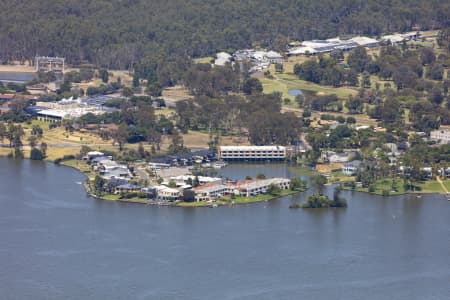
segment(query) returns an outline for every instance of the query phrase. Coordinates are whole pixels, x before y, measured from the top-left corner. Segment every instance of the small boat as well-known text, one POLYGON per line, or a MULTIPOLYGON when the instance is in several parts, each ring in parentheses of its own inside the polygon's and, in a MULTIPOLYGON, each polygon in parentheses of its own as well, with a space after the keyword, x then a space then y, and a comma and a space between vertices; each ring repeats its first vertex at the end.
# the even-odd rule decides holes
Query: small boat
POLYGON ((213 164, 213 166, 214 169, 219 169, 224 167, 228 164, 227 163, 223 161, 219 161, 213 164))

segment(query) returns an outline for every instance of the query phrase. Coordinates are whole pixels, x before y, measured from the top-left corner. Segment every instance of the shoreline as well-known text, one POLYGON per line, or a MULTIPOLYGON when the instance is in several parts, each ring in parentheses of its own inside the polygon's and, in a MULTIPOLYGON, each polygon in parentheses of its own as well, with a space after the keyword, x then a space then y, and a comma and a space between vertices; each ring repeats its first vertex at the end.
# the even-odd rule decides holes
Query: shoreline
MULTIPOLYGON (((415 186, 418 189, 412 190, 405 190, 402 185, 399 186, 400 181, 396 185, 399 190, 395 191, 391 190, 381 182, 376 183, 375 191, 370 192, 368 188, 357 187, 353 188, 344 184, 342 185, 342 189, 348 191, 353 191, 365 193, 371 195, 381 196, 385 197, 407 195, 427 195, 431 194, 442 195, 448 195, 444 188, 448 188, 446 184, 450 186, 450 180, 446 180, 441 182, 435 179, 431 179, 429 180, 417 182, 415 186)), ((339 182, 335 182, 332 184, 339 184, 339 182)))
MULTIPOLYGON (((265 194, 249 197, 236 197, 233 203, 232 199, 222 200, 218 200, 214 202, 182 202, 164 203, 148 200, 144 198, 114 199, 118 195, 110 194, 112 197, 107 197, 109 194, 103 196, 98 196, 92 193, 86 183, 89 178, 88 174, 90 171, 84 170, 76 165, 67 162, 75 161, 78 165, 79 160, 74 159, 65 161, 61 161, 61 163, 57 164, 53 160, 45 159, 41 161, 48 163, 52 163, 59 166, 69 167, 81 173, 85 176, 85 182, 83 182, 83 186, 88 196, 97 200, 139 204, 176 207, 206 207, 229 206, 266 202, 278 199, 286 196, 290 196, 304 191, 306 190, 295 190, 297 191, 286 190, 280 195, 271 195, 265 194)), ((367 188, 353 188, 343 185, 342 188, 346 191, 355 191, 371 195, 387 197, 406 195, 428 195, 432 194, 441 195, 447 195, 445 191, 441 188, 439 182, 439 190, 433 190, 404 191, 400 192, 390 193, 388 195, 384 195, 380 192, 369 192, 367 188)), ((438 182, 435 180, 428 180, 429 185, 431 185, 438 182)), ((339 184, 339 182, 326 183, 328 184, 339 184)), ((7 157, 9 156, 0 154, 0 157, 7 157)), ((31 160, 28 158, 21 158, 24 159, 31 160)))
MULTIPOLYGON (((307 190, 298 190, 294 191, 288 190, 282 191, 287 193, 283 193, 280 195, 269 195, 267 194, 250 197, 236 197, 234 204, 231 199, 225 200, 221 199, 214 202, 178 202, 159 204, 157 202, 140 199, 110 199, 89 194, 88 190, 84 187, 89 196, 98 200, 122 202, 161 206, 182 207, 206 207, 227 206, 231 206, 248 204, 266 202, 278 199, 287 196, 294 195, 307 190)), ((388 195, 384 195, 380 192, 370 193, 368 189, 358 188, 353 189, 349 187, 343 186, 343 190, 348 191, 354 191, 376 196, 388 197, 392 197, 406 195, 428 195, 432 194, 439 195, 448 195, 442 189, 438 191, 434 190, 408 191, 393 193, 389 193, 388 195)), ((65 165, 63 160, 60 165, 70 167, 84 174, 88 179, 88 176, 80 169, 72 165, 66 164, 65 165)), ((339 184, 338 182, 326 183, 328 184, 339 184)), ((428 182, 434 183, 435 180, 429 180, 428 182)))
POLYGON ((85 177, 85 182, 83 182, 83 186, 88 196, 97 200, 118 202, 140 204, 159 206, 182 207, 207 207, 230 206, 249 204, 272 201, 284 197, 293 195, 307 190, 300 189, 296 190, 284 190, 278 195, 262 194, 255 196, 247 197, 237 196, 233 198, 229 196, 227 196, 213 202, 194 201, 190 202, 179 201, 175 202, 160 202, 143 198, 120 199, 118 194, 95 195, 92 191, 88 183, 89 177, 87 173, 91 171, 85 171, 73 164, 67 162, 76 162, 78 166, 79 160, 71 160, 63 161, 56 165, 68 167, 81 172, 85 177))

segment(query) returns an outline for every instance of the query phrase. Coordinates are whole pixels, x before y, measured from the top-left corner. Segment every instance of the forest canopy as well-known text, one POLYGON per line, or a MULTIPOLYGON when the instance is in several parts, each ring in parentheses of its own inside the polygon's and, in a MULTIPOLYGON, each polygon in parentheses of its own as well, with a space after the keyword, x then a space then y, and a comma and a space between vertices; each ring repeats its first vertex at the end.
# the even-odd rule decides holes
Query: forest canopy
POLYGON ((245 1, 223 0, 67 0, 25 0, 9 1, 1 0, 0 5, 0 63, 6 63, 10 60, 31 60, 36 54, 66 57, 69 63, 76 64, 87 62, 106 68, 131 68, 143 60, 164 60, 168 57, 198 57, 212 54, 220 50, 231 50, 259 45, 281 51, 289 40, 297 40, 330 37, 345 34, 361 34, 377 36, 383 33, 410 30, 416 25, 425 30, 450 26, 450 5, 449 1, 397 0, 390 1, 380 0, 317 0, 249 0, 245 1))

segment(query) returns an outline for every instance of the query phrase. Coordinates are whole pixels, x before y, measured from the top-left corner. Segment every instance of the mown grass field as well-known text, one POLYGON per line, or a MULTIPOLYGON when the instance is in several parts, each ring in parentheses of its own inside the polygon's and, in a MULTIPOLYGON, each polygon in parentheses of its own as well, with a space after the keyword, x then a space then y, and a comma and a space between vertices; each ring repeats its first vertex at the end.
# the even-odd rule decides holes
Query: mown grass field
MULTIPOLYGON (((39 125, 44 131, 42 138, 38 139, 37 144, 37 148, 44 141, 47 145, 46 160, 53 161, 68 155, 76 155, 80 153, 82 146, 87 146, 96 151, 106 151, 119 152, 118 145, 113 145, 112 139, 104 140, 94 133, 83 131, 66 132, 64 128, 60 127, 49 129, 49 123, 33 120, 31 124, 21 123, 26 135, 22 139, 23 145, 22 149, 25 158, 29 158, 31 148, 28 145, 28 139, 31 135, 31 129, 33 125, 39 125)), ((189 148, 208 148, 208 144, 210 137, 208 133, 194 131, 190 131, 183 135, 184 145, 189 148)), ((249 144, 248 139, 244 137, 221 136, 220 141, 222 145, 232 145, 236 144, 245 145, 249 144)), ((160 153, 164 153, 168 148, 171 142, 170 137, 163 137, 161 145, 160 153)), ((0 147, 0 156, 6 156, 14 150, 7 147, 0 147)), ((137 150, 139 143, 134 144, 124 144, 124 151, 131 149, 137 150)), ((145 151, 151 151, 151 146, 147 143, 143 143, 145 151)), ((170 109, 158 111, 164 114, 169 114, 174 112, 170 109)), ((9 142, 5 139, 2 143, 6 144, 9 142)))
POLYGON ((295 98, 294 96, 289 95, 289 90, 294 89, 299 89, 303 91, 308 91, 317 93, 319 95, 325 95, 336 94, 340 99, 345 100, 347 99, 349 95, 357 95, 357 89, 350 87, 339 87, 325 86, 305 81, 298 78, 293 72, 293 67, 296 63, 300 63, 309 58, 303 57, 299 57, 295 60, 291 59, 284 63, 284 69, 283 73, 277 73, 273 64, 269 70, 273 78, 259 78, 263 86, 263 92, 267 94, 275 92, 282 92, 282 99, 287 98, 291 100, 290 106, 296 107, 295 98))
MULTIPOLYGON (((396 190, 395 193, 392 189, 392 178, 386 178, 378 180, 374 184, 375 188, 375 192, 371 193, 378 195, 383 195, 383 191, 389 191, 389 195, 399 195, 411 193, 429 194, 431 193, 444 194, 445 192, 439 182, 435 180, 430 180, 421 182, 414 184, 419 188, 415 191, 405 191, 403 184, 403 180, 396 178, 394 186, 396 190)), ((356 191, 367 192, 368 194, 368 188, 355 188, 356 191)), ((442 181, 446 187, 450 187, 450 180, 442 181)))
MULTIPOLYGON (((24 129, 25 135, 22 139, 24 145, 22 149, 25 158, 29 158, 31 148, 28 145, 28 139, 31 135, 31 129, 33 125, 39 125, 44 130, 42 138, 38 139, 37 144, 37 148, 43 142, 47 144, 46 160, 53 161, 68 155, 76 155, 80 153, 82 146, 87 146, 94 150, 101 151, 103 150, 116 152, 119 150, 117 145, 113 145, 112 139, 104 140, 94 133, 83 131, 66 132, 64 128, 60 127, 49 129, 49 123, 36 120, 34 120, 29 124, 23 123, 21 124, 24 129)), ((6 156, 14 150, 6 147, 0 147, 0 156, 6 156)), ((124 144, 124 150, 131 149, 136 150, 139 146, 139 144, 124 144)), ((151 145, 147 144, 143 144, 145 151, 151 151, 151 145)), ((162 152, 168 147, 169 142, 166 142, 162 152)), ((8 143, 8 141, 4 139, 3 143, 8 143)), ((207 141, 205 145, 207 147, 207 141)))

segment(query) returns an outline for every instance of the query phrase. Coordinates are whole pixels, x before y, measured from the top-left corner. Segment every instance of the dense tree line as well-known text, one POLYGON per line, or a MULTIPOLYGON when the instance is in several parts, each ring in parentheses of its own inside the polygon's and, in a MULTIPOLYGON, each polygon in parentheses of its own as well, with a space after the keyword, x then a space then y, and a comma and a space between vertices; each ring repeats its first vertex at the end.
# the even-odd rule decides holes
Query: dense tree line
POLYGON ((233 1, 168 0, 164 1, 130 0, 83 0, 77 1, 45 0, 19 0, 12 4, 6 1, 0 2, 0 57, 3 61, 12 60, 31 60, 36 54, 65 56, 69 63, 79 64, 86 61, 108 68, 131 68, 137 63, 149 57, 156 57, 168 61, 166 57, 196 57, 211 54, 219 50, 245 48, 257 44, 279 50, 284 48, 288 40, 332 37, 347 33, 377 35, 386 32, 411 30, 413 26, 418 25, 425 29, 449 26, 450 6, 448 2, 435 0, 353 1, 338 0, 314 1, 271 1, 267 0, 233 1))
POLYGON ((268 144, 292 144, 298 141, 300 131, 303 125, 302 120, 292 113, 281 113, 281 96, 277 93, 266 95, 260 94, 247 96, 229 95, 222 97, 212 98, 205 96, 199 96, 189 100, 177 102, 176 110, 179 118, 177 125, 183 132, 189 129, 200 130, 206 130, 211 133, 220 132, 224 134, 235 134, 239 136, 243 134, 244 128, 248 130, 249 139, 251 143, 259 145, 268 144))
POLYGON ((302 79, 320 84, 339 86, 344 85, 351 85, 347 76, 354 77, 356 85, 360 86, 358 94, 350 96, 346 100, 340 99, 334 95, 318 96, 314 93, 305 93, 296 99, 299 106, 307 110, 320 111, 332 111, 339 112, 345 107, 349 113, 354 114, 366 113, 371 117, 379 120, 382 126, 386 126, 391 128, 404 126, 404 111, 409 110, 408 119, 412 125, 410 129, 428 132, 441 126, 450 124, 450 96, 449 91, 450 83, 446 69, 450 66, 450 54, 447 50, 450 39, 449 30, 445 29, 440 32, 437 39, 442 51, 436 51, 430 47, 409 47, 405 44, 398 46, 385 46, 381 47, 379 54, 369 54, 365 48, 356 48, 349 53, 346 59, 346 64, 341 63, 345 60, 342 55, 338 53, 311 58, 302 63, 294 66, 294 73, 302 79), (376 82, 372 85, 370 76, 376 76, 385 83, 376 82))
POLYGON ((114 104, 120 108, 116 111, 100 115, 96 115, 89 113, 79 118, 77 121, 82 127, 89 124, 113 124, 117 127, 107 131, 103 131, 99 134, 105 138, 112 138, 117 145, 118 143, 120 150, 126 142, 130 143, 147 142, 155 147, 155 150, 159 150, 163 134, 169 135, 174 133, 174 124, 164 116, 156 116, 152 105, 152 101, 147 97, 133 97, 129 100, 116 100, 114 104))
POLYGON ((314 58, 308 60, 302 64, 296 64, 294 67, 294 73, 300 78, 307 81, 325 85, 330 85, 336 87, 343 85, 356 86, 359 84, 358 73, 352 69, 345 69, 337 65, 338 62, 332 57, 328 57, 320 55, 317 60, 314 58))

